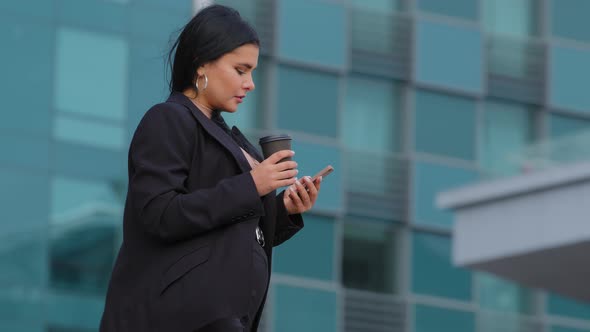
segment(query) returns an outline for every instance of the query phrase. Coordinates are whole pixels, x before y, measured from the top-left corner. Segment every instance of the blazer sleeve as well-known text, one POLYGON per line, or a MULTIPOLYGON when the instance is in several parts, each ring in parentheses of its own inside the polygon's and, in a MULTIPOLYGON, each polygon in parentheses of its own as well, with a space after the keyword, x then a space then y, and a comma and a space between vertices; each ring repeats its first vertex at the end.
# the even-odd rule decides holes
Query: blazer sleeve
POLYGON ((277 210, 277 216, 274 239, 273 245, 277 246, 288 240, 300 230, 304 227, 303 219, 301 214, 289 215, 284 204, 283 200, 284 190, 276 197, 277 210))
POLYGON ((146 114, 139 124, 130 147, 130 168, 129 191, 134 214, 147 232, 164 241, 171 242, 192 237, 215 228, 264 215, 264 209, 253 180, 249 172, 240 174, 223 179, 211 188, 198 189, 189 193, 185 183, 188 177, 195 144, 197 126, 189 110, 180 105, 167 103, 154 106, 146 114))

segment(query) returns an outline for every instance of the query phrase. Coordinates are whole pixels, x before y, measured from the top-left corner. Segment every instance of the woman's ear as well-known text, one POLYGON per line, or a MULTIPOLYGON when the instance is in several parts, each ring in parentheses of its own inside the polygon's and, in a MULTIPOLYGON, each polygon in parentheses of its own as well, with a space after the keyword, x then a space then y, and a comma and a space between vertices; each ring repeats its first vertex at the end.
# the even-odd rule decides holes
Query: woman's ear
POLYGON ((196 75, 199 77, 205 74, 208 66, 208 64, 201 64, 197 69, 196 75))

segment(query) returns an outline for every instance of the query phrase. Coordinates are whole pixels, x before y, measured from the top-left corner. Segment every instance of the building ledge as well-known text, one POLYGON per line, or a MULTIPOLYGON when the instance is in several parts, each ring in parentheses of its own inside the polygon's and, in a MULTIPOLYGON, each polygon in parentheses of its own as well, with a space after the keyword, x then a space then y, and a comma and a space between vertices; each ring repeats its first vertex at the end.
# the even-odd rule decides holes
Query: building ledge
POLYGON ((585 162, 519 176, 471 185, 439 194, 437 201, 439 207, 452 209, 454 213, 453 240, 453 259, 455 264, 485 271, 534 287, 547 289, 582 300, 590 300, 590 289, 586 286, 590 276, 590 266, 587 262, 590 249, 590 162, 585 162))
POLYGON ((437 196, 436 203, 439 208, 451 209, 455 209, 484 203, 499 199, 505 199, 513 196, 526 194, 537 191, 548 190, 552 188, 582 181, 590 181, 590 162, 583 162, 542 171, 537 171, 526 174, 478 183, 441 193, 437 196))

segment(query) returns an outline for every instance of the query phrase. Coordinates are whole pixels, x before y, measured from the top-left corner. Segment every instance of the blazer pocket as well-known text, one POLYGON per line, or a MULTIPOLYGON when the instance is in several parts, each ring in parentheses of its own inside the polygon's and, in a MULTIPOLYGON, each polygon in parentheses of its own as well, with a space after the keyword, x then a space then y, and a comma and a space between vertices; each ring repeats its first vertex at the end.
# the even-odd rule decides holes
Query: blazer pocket
POLYGON ((164 274, 161 281, 160 288, 160 295, 162 295, 171 285, 190 271, 200 265, 204 263, 208 260, 210 253, 210 246, 204 246, 184 256, 171 266, 164 274))

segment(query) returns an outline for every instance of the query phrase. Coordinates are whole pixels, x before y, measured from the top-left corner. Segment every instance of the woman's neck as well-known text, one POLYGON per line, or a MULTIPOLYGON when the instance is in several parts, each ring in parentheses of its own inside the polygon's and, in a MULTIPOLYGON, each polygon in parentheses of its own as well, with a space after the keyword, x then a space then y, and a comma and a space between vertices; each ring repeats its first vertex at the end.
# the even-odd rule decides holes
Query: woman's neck
POLYGON ((208 106, 197 97, 199 96, 194 96, 194 93, 191 93, 187 91, 184 91, 183 94, 189 98, 194 105, 206 116, 210 119, 212 118, 213 110, 212 108, 208 106))

